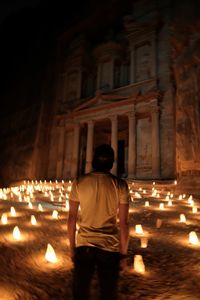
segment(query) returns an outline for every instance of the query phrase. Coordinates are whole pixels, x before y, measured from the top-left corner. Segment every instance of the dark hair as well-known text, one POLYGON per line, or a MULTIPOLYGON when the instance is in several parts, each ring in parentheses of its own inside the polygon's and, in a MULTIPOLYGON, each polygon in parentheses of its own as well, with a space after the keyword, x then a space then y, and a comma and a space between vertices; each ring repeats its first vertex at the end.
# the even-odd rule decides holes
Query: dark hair
POLYGON ((110 145, 106 144, 101 144, 103 145, 98 146, 95 150, 92 163, 92 166, 95 171, 98 171, 107 172, 111 170, 113 165, 114 159, 114 151, 110 145))

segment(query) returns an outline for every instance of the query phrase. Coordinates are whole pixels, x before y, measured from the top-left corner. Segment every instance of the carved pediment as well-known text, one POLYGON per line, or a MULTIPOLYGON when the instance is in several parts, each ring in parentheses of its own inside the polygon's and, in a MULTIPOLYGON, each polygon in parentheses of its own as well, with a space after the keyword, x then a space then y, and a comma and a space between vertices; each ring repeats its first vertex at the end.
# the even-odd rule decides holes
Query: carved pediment
POLYGON ((112 103, 122 101, 128 98, 127 96, 116 95, 112 94, 99 94, 93 98, 83 103, 75 108, 74 111, 79 111, 92 108, 103 106, 105 106, 112 103))

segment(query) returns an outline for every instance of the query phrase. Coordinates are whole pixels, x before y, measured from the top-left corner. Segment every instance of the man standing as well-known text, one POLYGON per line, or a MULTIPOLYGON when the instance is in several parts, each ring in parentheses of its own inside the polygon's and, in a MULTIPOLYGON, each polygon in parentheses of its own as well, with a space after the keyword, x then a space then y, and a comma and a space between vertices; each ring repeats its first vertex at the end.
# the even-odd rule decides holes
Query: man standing
POLYGON ((75 300, 84 300, 89 299, 90 285, 95 269, 98 276, 100 291, 100 299, 104 300, 108 299, 111 300, 117 299, 117 286, 120 262, 120 258, 126 257, 127 253, 129 232, 128 217, 128 210, 130 197, 127 183, 123 180, 111 174, 110 171, 112 169, 114 158, 114 151, 109 145, 103 144, 95 149, 94 157, 92 162, 93 172, 87 174, 77 179, 73 182, 69 203, 70 208, 68 222, 68 230, 70 245, 70 254, 74 264, 73 296, 75 300), (79 204, 80 206, 80 227, 76 237, 76 226, 79 204), (119 229, 117 225, 117 216, 119 213, 119 229))

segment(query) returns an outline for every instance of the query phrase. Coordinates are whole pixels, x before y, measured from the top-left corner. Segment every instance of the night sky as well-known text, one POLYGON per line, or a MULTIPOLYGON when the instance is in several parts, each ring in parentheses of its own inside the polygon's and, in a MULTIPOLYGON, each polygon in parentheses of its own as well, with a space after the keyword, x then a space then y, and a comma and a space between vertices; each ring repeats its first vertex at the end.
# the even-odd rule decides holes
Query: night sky
MULTIPOLYGON (((70 5, 68 1, 23 0, 19 1, 1 1, 0 8, 0 30, 1 40, 0 55, 1 77, 1 82, 0 95, 4 104, 5 111, 16 110, 16 102, 19 103, 19 99, 23 106, 23 98, 27 99, 28 92, 24 91, 28 89, 37 96, 37 91, 40 87, 36 83, 33 91, 34 82, 42 81, 46 67, 49 62, 49 57, 56 46, 56 41, 60 32, 77 22, 84 13, 85 7, 77 1, 73 1, 70 5), (77 11, 77 4, 80 9, 77 11), (32 81, 32 86, 29 85, 32 81)), ((0 114, 4 113, 4 109, 2 109, 0 114)))
MULTIPOLYGON (((57 39, 60 33, 77 24, 81 19, 86 18, 95 12, 97 16, 99 11, 107 8, 103 22, 101 17, 96 22, 102 23, 101 27, 105 26, 105 18, 109 19, 112 11, 116 11, 118 5, 118 11, 122 4, 121 0, 104 0, 98 1, 89 0, 79 1, 47 0, 10 0, 4 1, 0 4, 1 15, 0 13, 0 30, 1 42, 0 53, 1 79, 0 97, 4 103, 5 110, 9 111, 13 108, 14 112, 21 104, 25 106, 27 101, 32 101, 30 95, 34 99, 38 99, 37 95, 41 87, 42 81, 45 75, 45 71, 49 62, 53 58, 50 58, 57 45, 57 39)), ((125 0, 124 4, 132 1, 125 0)), ((5 113, 2 108, 0 114, 5 113)))

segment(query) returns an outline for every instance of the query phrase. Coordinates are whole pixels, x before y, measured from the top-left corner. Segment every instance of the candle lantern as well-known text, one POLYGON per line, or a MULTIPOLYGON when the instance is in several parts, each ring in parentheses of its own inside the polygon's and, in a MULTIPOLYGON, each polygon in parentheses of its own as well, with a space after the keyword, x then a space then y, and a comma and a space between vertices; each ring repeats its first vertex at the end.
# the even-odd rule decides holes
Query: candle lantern
POLYGON ((199 242, 197 235, 195 231, 193 231, 189 233, 189 243, 195 245, 197 245, 199 242))
POLYGON ((31 215, 31 224, 35 226, 36 224, 37 226, 37 222, 36 219, 34 215, 31 215))
POLYGON ((1 217, 1 221, 3 225, 4 223, 4 225, 8 223, 7 218, 7 214, 5 213, 3 213, 1 217))
POLYGON ((198 209, 196 206, 193 206, 192 208, 192 212, 195 213, 197 213, 198 209))
POLYGON ((43 211, 43 208, 41 204, 38 204, 38 209, 39 211, 43 211))
POLYGON ((159 207, 162 211, 164 208, 164 203, 160 203, 159 207))
POLYGON ((135 255, 134 258, 134 271, 138 273, 143 274, 145 273, 145 267, 142 256, 140 255, 135 255))
POLYGON ((186 223, 186 218, 184 214, 180 214, 180 222, 185 223, 186 223))
POLYGON ((50 245, 52 244, 48 244, 47 246, 46 255, 45 253, 45 258, 48 262, 55 263, 57 262, 57 259, 56 254, 52 246, 50 245))
POLYGON ((136 234, 140 234, 143 235, 144 233, 143 234, 143 229, 141 224, 137 224, 136 226, 135 224, 135 232, 136 234))
POLYGON ((13 217, 16 216, 16 212, 14 207, 11 207, 10 210, 11 217, 12 215, 13 217))
POLYGON ((147 248, 148 244, 148 238, 146 237, 141 237, 140 240, 141 244, 141 248, 147 248))
POLYGON ((54 211, 53 209, 52 218, 57 219, 58 219, 58 213, 55 209, 54 211))
POLYGON ((20 240, 21 238, 21 234, 19 229, 18 226, 15 226, 13 230, 13 238, 16 240, 20 240))

